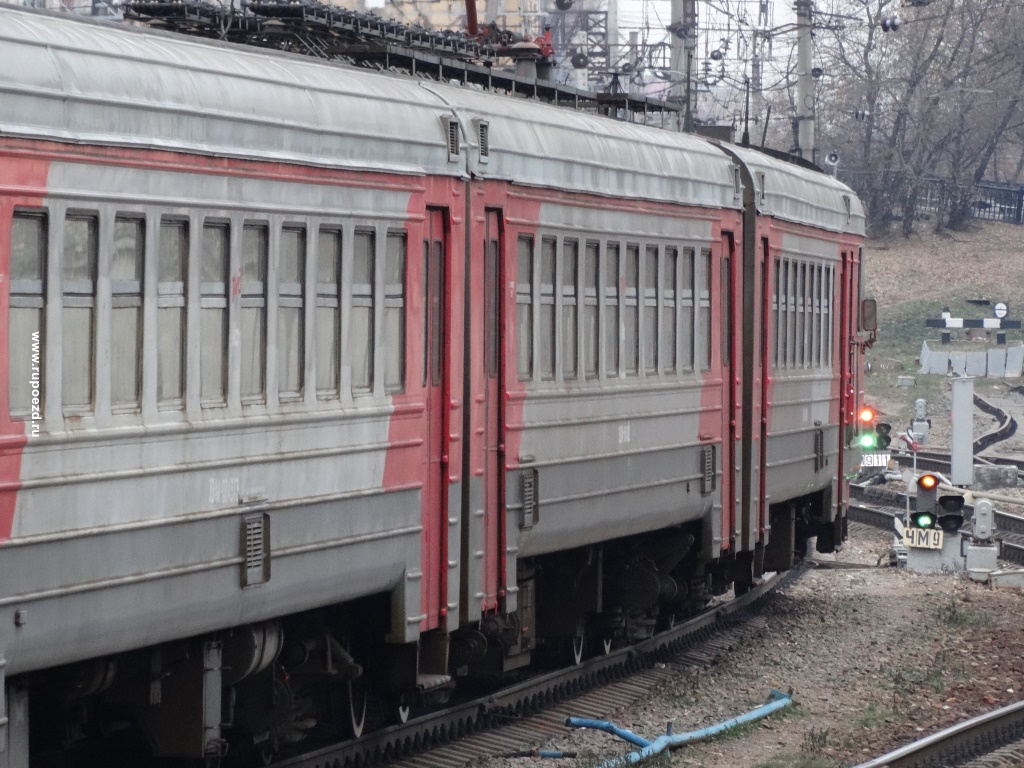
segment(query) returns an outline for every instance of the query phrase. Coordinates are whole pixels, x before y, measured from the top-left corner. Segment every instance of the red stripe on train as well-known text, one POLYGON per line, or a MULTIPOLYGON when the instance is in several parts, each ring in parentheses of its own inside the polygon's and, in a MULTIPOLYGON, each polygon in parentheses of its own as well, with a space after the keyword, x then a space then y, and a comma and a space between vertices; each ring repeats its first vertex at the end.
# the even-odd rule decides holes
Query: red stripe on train
MULTIPOLYGON (((50 162, 42 158, 22 158, 0 153, 0 184, 6 191, 0 198, 0 314, 4 320, 3 327, 9 329, 11 244, 11 220, 13 211, 19 206, 39 208, 42 204, 50 162)), ((32 349, 15 350, 9 349, 9 333, 0 333, 0 441, 0 485, 14 489, 0 491, 0 543, 10 539, 13 526, 21 468, 23 450, 28 441, 25 422, 10 420, 9 387, 9 362, 12 354, 32 355, 32 349)))

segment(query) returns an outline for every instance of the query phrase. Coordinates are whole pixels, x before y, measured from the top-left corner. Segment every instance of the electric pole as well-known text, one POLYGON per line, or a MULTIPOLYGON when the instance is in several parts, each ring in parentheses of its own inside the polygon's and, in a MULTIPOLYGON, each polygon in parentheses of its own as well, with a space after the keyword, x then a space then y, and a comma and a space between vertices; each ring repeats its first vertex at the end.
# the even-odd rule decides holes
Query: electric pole
POLYGON ((670 93, 677 100, 684 100, 683 131, 693 133, 693 107, 695 87, 694 82, 694 63, 696 54, 697 12, 696 0, 672 0, 671 9, 672 24, 670 28, 672 35, 671 49, 672 87, 670 93), (680 73, 683 77, 682 82, 677 79, 680 73))
POLYGON ((796 135, 797 143, 794 154, 813 162, 815 153, 815 86, 812 71, 812 43, 811 32, 812 0, 796 0, 798 42, 796 119, 797 125, 796 135))

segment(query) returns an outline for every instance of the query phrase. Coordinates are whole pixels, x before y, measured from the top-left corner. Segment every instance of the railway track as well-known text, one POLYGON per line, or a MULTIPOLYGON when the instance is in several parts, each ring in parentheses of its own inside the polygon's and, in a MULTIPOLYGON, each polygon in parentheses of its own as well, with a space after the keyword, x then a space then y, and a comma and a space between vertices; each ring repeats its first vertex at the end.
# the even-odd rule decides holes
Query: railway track
POLYGON ((1024 701, 976 717, 930 735, 856 767, 861 768, 932 768, 960 766, 974 768, 1005 766, 1020 766, 1019 757, 1024 754, 1024 701), (1005 762, 1011 758, 1016 762, 1005 762), (1009 740, 1017 743, 1008 745, 1009 740))
MULTIPOLYGON (((968 720, 928 736, 856 767, 861 768, 1016 768, 1024 764, 1024 701, 968 720)), ((851 492, 853 497, 862 499, 862 503, 849 505, 849 520, 885 530, 893 530, 893 519, 904 514, 906 501, 903 494, 876 488, 860 488, 853 486, 851 492)), ((1002 542, 1001 559, 1024 566, 1024 518, 996 511, 996 529, 1002 542)), ((965 517, 973 511, 971 507, 965 507, 965 517)))
POLYGON ((460 768, 472 759, 523 750, 548 739, 552 733, 564 733, 565 714, 603 718, 619 707, 635 702, 681 667, 706 664, 731 648, 738 633, 761 619, 750 612, 754 605, 778 588, 796 579, 801 571, 796 569, 767 579, 742 596, 726 602, 638 644, 588 659, 576 666, 543 674, 484 696, 374 732, 357 739, 325 747, 274 763, 272 768, 341 768, 392 763, 397 768, 460 768))

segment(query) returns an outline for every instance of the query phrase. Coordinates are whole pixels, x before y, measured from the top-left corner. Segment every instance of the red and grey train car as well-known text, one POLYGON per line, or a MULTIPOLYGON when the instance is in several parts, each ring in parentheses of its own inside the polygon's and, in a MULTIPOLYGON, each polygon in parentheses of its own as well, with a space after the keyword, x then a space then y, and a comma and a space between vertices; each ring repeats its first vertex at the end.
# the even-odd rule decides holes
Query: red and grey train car
POLYGON ((444 700, 461 680, 491 681, 535 663, 641 639, 733 584, 742 592, 767 570, 788 568, 809 535, 827 550, 842 542, 849 425, 860 388, 859 268, 864 216, 855 195, 832 178, 744 149, 520 99, 261 51, 13 9, 0 9, 0 313, 7 330, 0 337, 0 484, 0 767, 23 768, 65 749, 87 752, 126 723, 161 757, 262 753, 360 732, 368 721, 444 700))

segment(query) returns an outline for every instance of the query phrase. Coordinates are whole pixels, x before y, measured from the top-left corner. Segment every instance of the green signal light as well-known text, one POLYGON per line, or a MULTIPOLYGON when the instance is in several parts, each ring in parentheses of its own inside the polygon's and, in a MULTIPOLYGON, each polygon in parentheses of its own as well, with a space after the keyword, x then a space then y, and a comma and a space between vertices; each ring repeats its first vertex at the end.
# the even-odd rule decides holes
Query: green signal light
POLYGON ((864 449, 870 449, 875 447, 876 443, 876 439, 874 435, 865 433, 859 436, 858 441, 859 446, 864 449))
POLYGON ((935 522, 935 518, 927 513, 920 513, 914 518, 914 522, 917 527, 924 528, 930 528, 934 526, 935 522))

